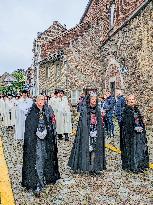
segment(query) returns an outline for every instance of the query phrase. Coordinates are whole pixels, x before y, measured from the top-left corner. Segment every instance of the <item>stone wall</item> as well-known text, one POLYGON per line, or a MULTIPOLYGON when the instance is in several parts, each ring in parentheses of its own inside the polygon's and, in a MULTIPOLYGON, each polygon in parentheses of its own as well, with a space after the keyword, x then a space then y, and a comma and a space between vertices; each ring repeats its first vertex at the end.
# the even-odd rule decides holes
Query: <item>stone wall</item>
POLYGON ((103 42, 107 40, 110 35, 114 32, 121 27, 121 25, 125 23, 136 10, 143 5, 146 1, 142 0, 123 0, 125 1, 118 0, 112 1, 114 0, 90 0, 84 13, 81 19, 81 23, 84 22, 92 22, 96 23, 98 21, 102 21, 103 23, 103 30, 101 34, 101 41, 103 42), (114 25, 111 29, 110 26, 110 8, 113 2, 115 2, 114 24, 114 25))
POLYGON ((41 39, 40 50, 38 52, 34 52, 37 57, 39 53, 40 59, 36 61, 39 63, 39 81, 40 91, 46 91, 46 93, 52 91, 56 88, 61 87, 65 89, 69 95, 71 90, 87 88, 88 87, 93 88, 97 87, 100 92, 104 89, 109 89, 111 83, 115 82, 115 88, 120 88, 124 90, 126 95, 129 92, 136 93, 140 105, 144 107, 143 111, 148 124, 152 124, 152 114, 150 110, 153 106, 152 95, 152 62, 152 40, 153 36, 152 29, 152 5, 151 1, 136 0, 126 1, 116 1, 115 12, 114 26, 110 31, 109 24, 109 10, 112 1, 100 0, 90 1, 82 18, 79 25, 69 30, 65 30, 59 23, 54 22, 52 29, 46 30, 37 40, 41 39), (138 9, 147 2, 150 3, 144 10, 138 12, 138 9), (47 69, 49 68, 50 75, 47 77, 47 69), (128 21, 132 16, 132 14, 136 16, 131 19, 133 20, 128 21), (60 52, 63 53, 61 58, 60 52), (53 32, 55 28, 57 32, 53 32), (56 35, 51 35, 52 32, 56 35))
MULTIPOLYGON (((40 67, 40 74, 39 72, 40 80, 40 84, 41 90, 45 90, 46 88, 49 90, 53 90, 54 88, 61 87, 65 88, 70 95, 70 90, 75 89, 82 89, 88 87, 101 87, 101 77, 100 72, 101 68, 100 57, 100 52, 99 48, 100 42, 100 35, 102 28, 102 26, 99 21, 99 24, 95 26, 90 25, 90 27, 86 28, 83 33, 81 31, 81 35, 76 36, 72 38, 71 34, 67 34, 70 36, 69 43, 64 45, 62 48, 62 52, 64 53, 64 57, 59 60, 55 60, 48 58, 42 61, 40 67), (61 67, 60 75, 58 77, 56 74, 56 65, 60 63, 61 67), (51 74, 49 78, 46 77, 46 67, 49 66, 51 70, 51 74)), ((49 54, 53 56, 57 56, 61 49, 57 50, 52 50, 54 47, 50 47, 51 50, 48 49, 49 54)))
MULTIPOLYGON (((109 12, 112 0, 90 0, 88 5, 81 19, 80 23, 68 31, 57 22, 54 22, 52 26, 37 38, 34 45, 34 66, 39 73, 34 73, 39 76, 39 85, 40 91, 49 94, 54 91, 55 88, 64 88, 68 96, 71 96, 71 90, 83 90, 83 88, 97 88, 100 93, 105 89, 111 89, 111 85, 116 89, 118 88, 123 90, 125 95, 133 92, 136 96, 141 110, 144 115, 145 121, 148 127, 153 131, 153 20, 153 5, 151 0, 146 1, 142 0, 116 0, 114 21, 114 25, 110 30, 109 19, 109 12)), ((153 142, 151 134, 148 134, 148 138, 150 147, 150 153, 153 149, 153 142)), ((74 118, 73 120, 78 117, 74 111, 74 118)), ((152 133, 148 129, 147 133, 152 133)))
POLYGON ((132 93, 136 94, 139 104, 143 111, 147 124, 153 125, 153 113, 150 111, 153 106, 153 46, 153 9, 151 2, 137 17, 132 20, 123 28, 106 42, 101 48, 101 65, 103 69, 102 73, 105 78, 105 87, 109 89, 109 78, 113 77, 116 79, 118 73, 119 78, 116 82, 116 87, 124 89, 125 94, 132 93), (122 65, 128 68, 128 73, 119 71, 122 65))
POLYGON ((54 21, 52 25, 46 30, 43 32, 39 32, 37 33, 37 37, 34 41, 33 44, 33 48, 32 50, 34 54, 33 59, 32 67, 34 68, 34 88, 33 86, 34 93, 33 91, 34 95, 40 94, 39 93, 39 63, 41 59, 42 51, 42 50, 46 48, 47 43, 51 41, 51 40, 55 38, 62 33, 66 31, 66 28, 59 23, 58 21, 54 21))
MULTIPOLYGON (((76 40, 76 39, 81 37, 91 26, 103 25, 103 29, 98 31, 100 36, 101 34, 101 40, 102 42, 106 40, 109 36, 111 34, 115 31, 128 19, 131 14, 135 11, 143 4, 144 0, 135 0, 127 1, 125 0, 124 3, 119 0, 116 0, 115 7, 114 24, 113 28, 110 29, 109 23, 110 19, 110 8, 112 1, 113 0, 90 0, 81 19, 80 24, 79 24, 75 27, 69 30, 65 30, 65 33, 61 26, 60 25, 60 29, 62 29, 62 33, 61 31, 56 35, 52 35, 53 30, 53 26, 44 32, 43 33, 43 37, 41 37, 41 39, 45 39, 47 40, 43 42, 41 46, 41 55, 42 59, 46 58, 51 53, 57 52, 60 49, 62 49, 66 47, 70 44, 70 41, 76 40)), ((58 31, 56 27, 56 25, 55 27, 55 31, 58 31)), ((55 25, 58 24, 55 21, 55 25)), ((57 32, 54 33, 57 34, 57 32)))
MULTIPOLYGON (((41 65, 39 69, 40 82, 39 82, 41 90, 52 90, 57 87, 63 87, 69 90, 76 88, 85 87, 97 87, 101 90, 105 87, 103 77, 106 75, 105 72, 100 61, 103 61, 103 59, 100 60, 100 54, 99 50, 101 44, 107 40, 121 25, 127 21, 131 14, 139 8, 144 2, 143 0, 139 0, 125 1, 121 1, 117 0, 115 6, 114 27, 110 29, 109 24, 110 12, 110 8, 112 1, 104 0, 90 0, 84 13, 79 24, 75 27, 69 30, 65 30, 58 22, 54 22, 52 26, 41 35, 37 38, 37 42, 42 42, 39 43, 40 49, 39 53, 41 59, 39 62, 41 65), (51 60, 62 50, 64 53, 64 58, 60 63, 61 68, 60 75, 56 77, 56 63, 60 64, 54 60, 51 60), (52 69, 50 77, 46 77, 45 71, 48 66, 52 69), (56 35, 52 35, 53 32, 56 35), (50 55, 52 57, 50 60, 50 55)), ((120 74, 118 72, 118 76, 121 85, 123 80, 119 78, 120 74)), ((35 52, 36 57, 38 53, 35 52)))

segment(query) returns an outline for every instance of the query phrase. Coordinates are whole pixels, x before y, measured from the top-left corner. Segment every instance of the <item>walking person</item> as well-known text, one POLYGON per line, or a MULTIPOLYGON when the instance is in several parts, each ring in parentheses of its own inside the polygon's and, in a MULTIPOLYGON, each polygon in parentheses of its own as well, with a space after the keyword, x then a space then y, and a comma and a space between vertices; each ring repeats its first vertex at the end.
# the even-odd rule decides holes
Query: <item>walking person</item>
POLYGON ((91 95, 87 97, 86 101, 86 105, 83 106, 80 114, 80 118, 78 124, 76 136, 74 141, 73 146, 69 160, 68 165, 73 171, 78 172, 88 172, 91 174, 98 174, 105 169, 106 169, 105 156, 105 145, 104 132, 104 128, 102 127, 102 123, 101 112, 98 106, 97 98, 96 96, 91 94, 91 95))
POLYGON ((116 115, 118 122, 120 128, 121 125, 122 117, 122 113, 126 103, 125 97, 123 96, 122 91, 118 89, 117 91, 116 89, 116 97, 117 101, 116 99, 115 110, 115 115, 116 115))
POLYGON ((58 98, 56 102, 57 103, 55 107, 56 107, 56 130, 58 137, 59 140, 63 139, 63 134, 65 137, 65 141, 69 141, 69 136, 71 132, 72 134, 72 127, 71 116, 71 112, 67 97, 64 95, 64 91, 61 89, 59 89, 58 94, 58 98))
POLYGON ((146 131, 142 116, 138 107, 136 103, 136 99, 134 95, 129 95, 127 98, 127 103, 123 111, 122 118, 121 127, 122 127, 121 131, 120 142, 121 152, 122 166, 123 170, 130 171, 137 173, 142 172, 149 167, 149 160, 148 149, 147 144, 146 131))
POLYGON ((22 96, 18 101, 16 107, 16 112, 15 129, 15 139, 22 140, 24 139, 25 125, 26 116, 33 103, 33 100, 30 98, 28 98, 28 91, 24 90, 22 92, 22 96))
POLYGON ((113 117, 115 104, 116 102, 114 97, 112 96, 110 91, 107 91, 105 94, 106 98, 104 104, 104 109, 106 113, 106 120, 108 128, 108 136, 110 137, 114 137, 114 126, 113 117))
POLYGON ((34 103, 27 116, 25 124, 25 130, 23 150, 23 156, 22 179, 22 186, 27 188, 27 190, 32 189, 35 195, 39 197, 40 193, 45 186, 46 185, 52 183, 54 184, 60 177, 58 168, 57 147, 57 142, 54 130, 54 121, 51 114, 46 111, 45 104, 44 96, 39 95, 36 99, 36 102, 34 103))

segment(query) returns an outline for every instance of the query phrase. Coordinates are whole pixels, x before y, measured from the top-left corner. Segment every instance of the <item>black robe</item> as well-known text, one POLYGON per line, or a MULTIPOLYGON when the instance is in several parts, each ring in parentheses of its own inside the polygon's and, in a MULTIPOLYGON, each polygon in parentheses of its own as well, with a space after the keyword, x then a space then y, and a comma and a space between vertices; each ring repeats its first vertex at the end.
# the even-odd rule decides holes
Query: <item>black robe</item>
POLYGON ((68 166, 71 167, 72 170, 77 171, 81 171, 85 172, 92 171, 98 172, 103 170, 106 169, 105 156, 105 147, 104 130, 102 126, 102 119, 100 110, 97 105, 96 107, 95 114, 96 114, 97 120, 97 138, 95 148, 95 155, 94 166, 93 170, 91 170, 90 165, 90 158, 89 145, 90 125, 90 119, 91 115, 90 108, 88 105, 84 105, 82 108, 80 115, 80 118, 78 123, 76 136, 73 144, 73 148, 72 148, 70 157, 68 162, 68 166))
MULTIPOLYGON (((34 104, 28 114, 25 124, 25 133, 24 138, 23 153, 23 157, 22 178, 22 186, 27 187, 25 188, 35 190, 37 187, 38 182, 39 184, 39 180, 36 168, 36 152, 37 138, 36 133, 38 125, 39 119, 39 111, 38 107, 34 104)), ((53 119, 54 118, 53 113, 49 107, 45 106, 44 106, 43 110, 45 114, 45 123, 47 130, 47 134, 44 140, 45 142, 45 147, 47 156, 46 156, 44 168, 44 175, 46 182, 46 184, 55 183, 60 177, 59 171, 58 170, 57 147, 57 143, 54 130, 53 119)))
POLYGON ((147 143, 146 132, 142 117, 139 110, 136 106, 133 108, 127 105, 126 105, 123 111, 122 118, 121 128, 120 139, 121 156, 122 162, 122 168, 129 171, 136 172, 140 172, 149 167, 149 159, 147 143), (134 113, 136 114, 138 121, 138 125, 142 127, 144 131, 140 132, 137 132, 134 130, 137 125, 135 121, 134 113))

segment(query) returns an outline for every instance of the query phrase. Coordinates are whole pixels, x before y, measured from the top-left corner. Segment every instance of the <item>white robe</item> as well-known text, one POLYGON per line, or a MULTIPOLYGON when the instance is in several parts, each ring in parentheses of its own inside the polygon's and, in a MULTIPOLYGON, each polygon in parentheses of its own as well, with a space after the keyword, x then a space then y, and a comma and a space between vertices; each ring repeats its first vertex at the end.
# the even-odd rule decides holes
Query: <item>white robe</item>
POLYGON ((25 98, 20 98, 17 103, 16 106, 16 115, 15 130, 15 139, 24 139, 25 125, 26 115, 28 112, 28 111, 32 105, 33 104, 33 100, 29 98, 23 99, 25 98))
POLYGON ((54 112, 55 117, 56 119, 57 113, 57 106, 58 98, 54 97, 50 97, 52 98, 48 101, 48 106, 49 104, 52 108, 54 112))
POLYGON ((9 99, 7 98, 6 97, 4 101, 3 114, 3 119, 4 119, 3 123, 4 127, 12 126, 10 124, 10 114, 9 99))
POLYGON ((71 114, 70 107, 68 103, 67 97, 65 96, 61 99, 62 98, 57 98, 56 105, 57 112, 56 115, 56 130, 57 134, 71 133, 72 131, 71 114))

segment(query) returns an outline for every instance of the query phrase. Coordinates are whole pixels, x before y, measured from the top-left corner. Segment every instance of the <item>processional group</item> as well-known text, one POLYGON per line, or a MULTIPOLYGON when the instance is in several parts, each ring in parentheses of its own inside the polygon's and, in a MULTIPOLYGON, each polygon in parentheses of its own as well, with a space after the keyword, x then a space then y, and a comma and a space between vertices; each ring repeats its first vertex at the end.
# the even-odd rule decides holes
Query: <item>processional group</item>
MULTIPOLYGON (((103 96, 99 96, 94 92, 82 93, 77 104, 77 111, 79 114, 79 119, 77 123, 77 128, 70 156, 69 155, 68 166, 76 173, 87 173, 93 175, 100 175, 103 171, 107 169, 105 153, 105 139, 109 137, 115 137, 114 128, 114 118, 117 119, 120 130, 120 143, 122 170, 129 172, 138 173, 143 172, 149 168, 149 159, 147 143, 146 131, 142 116, 136 102, 136 99, 134 95, 123 96, 121 91, 117 89, 116 98, 112 96, 110 91, 106 91, 103 96)), ((12 129, 14 130, 14 139, 20 142, 23 141, 23 155, 22 178, 22 186, 29 190, 32 190, 36 196, 39 196, 43 188, 48 184, 54 184, 60 177, 58 162, 58 145, 57 141, 61 142, 61 140, 69 141, 70 135, 72 132, 72 126, 71 117, 72 119, 71 105, 69 100, 65 95, 63 89, 56 89, 54 93, 50 96, 39 95, 35 97, 28 97, 28 92, 24 89, 21 96, 1 96, 0 101, 0 113, 2 126, 5 130, 12 129)))

